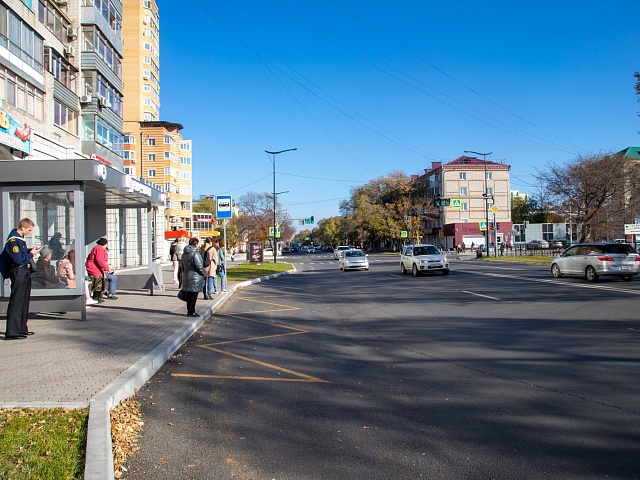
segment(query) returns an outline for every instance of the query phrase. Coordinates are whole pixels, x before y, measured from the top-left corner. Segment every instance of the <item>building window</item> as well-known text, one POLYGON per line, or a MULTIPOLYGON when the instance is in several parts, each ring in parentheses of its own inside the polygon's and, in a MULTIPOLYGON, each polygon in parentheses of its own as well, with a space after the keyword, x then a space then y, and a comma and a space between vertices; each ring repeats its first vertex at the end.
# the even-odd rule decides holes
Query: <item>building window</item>
POLYGON ((156 170, 154 169, 149 169, 148 172, 148 177, 155 177, 156 175, 156 170))
POLYGON ((74 135, 78 135, 78 113, 70 109, 65 105, 54 99, 54 124, 74 135))
POLYGON ((41 121, 44 119, 44 95, 35 87, 11 71, 0 66, 0 99, 33 117, 41 121))
POLYGON ((135 174, 135 167, 129 167, 125 166, 124 168, 124 172, 125 174, 134 176, 135 174))
POLYGON ((466 172, 460 172, 459 175, 459 179, 462 180, 466 180, 467 176, 466 178, 466 172))
POLYGON ((50 72, 54 77, 54 78, 68 89, 75 93, 76 89, 76 74, 72 69, 71 65, 61 56, 52 49, 47 47, 45 50, 44 60, 46 70, 50 72))
POLYGON ((39 73, 43 73, 43 53, 44 43, 43 38, 38 35, 12 11, 7 9, 2 5, 3 14, 2 17, 3 23, 8 17, 8 22, 3 25, 0 31, 4 37, 2 43, 9 51, 39 73))
POLYGON ((487 187, 487 195, 493 195, 493 188, 491 187, 487 187))
POLYGON ((180 171, 180 178, 183 180, 190 180, 191 178, 191 172, 180 171))
POLYGON ((132 150, 125 150, 124 153, 124 158, 130 160, 135 161, 136 157, 136 152, 132 150))
POLYGON ((126 135, 124 138, 125 144, 135 144, 136 142, 136 136, 134 135, 126 135))
POLYGON ((155 161, 156 159, 156 155, 154 154, 148 154, 148 161, 155 161))
POLYGON ((180 164, 183 165, 190 165, 191 163, 191 157, 187 157, 181 156, 180 159, 180 164))
POLYGON ((467 187, 461 187, 460 190, 460 195, 467 195, 467 187))
POLYGON ((486 172, 486 180, 492 180, 492 172, 486 172))
POLYGON ((468 203, 462 203, 461 210, 463 211, 467 211, 468 209, 468 203))
POLYGON ((148 140, 147 142, 149 146, 154 146, 156 145, 156 141, 155 138, 148 138, 148 140))

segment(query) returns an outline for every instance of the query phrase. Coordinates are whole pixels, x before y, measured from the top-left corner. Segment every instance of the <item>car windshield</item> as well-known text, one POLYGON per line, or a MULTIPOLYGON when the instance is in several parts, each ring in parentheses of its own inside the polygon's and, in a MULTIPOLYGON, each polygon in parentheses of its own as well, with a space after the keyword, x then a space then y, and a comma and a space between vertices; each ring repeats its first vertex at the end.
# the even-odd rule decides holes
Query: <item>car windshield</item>
POLYGON ((364 252, 355 250, 350 250, 345 252, 345 256, 348 257, 362 257, 364 256, 364 252))
POLYGON ((420 255, 429 255, 440 254, 440 251, 434 246, 426 246, 422 247, 415 247, 414 250, 414 254, 415 256, 420 255))

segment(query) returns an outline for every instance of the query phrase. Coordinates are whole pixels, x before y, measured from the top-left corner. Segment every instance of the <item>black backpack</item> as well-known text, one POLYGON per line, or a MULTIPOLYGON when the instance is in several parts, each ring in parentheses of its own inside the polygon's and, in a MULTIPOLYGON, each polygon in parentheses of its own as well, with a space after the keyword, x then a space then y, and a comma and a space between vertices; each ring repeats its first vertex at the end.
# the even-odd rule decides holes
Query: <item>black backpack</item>
POLYGON ((7 278, 13 265, 13 263, 7 254, 3 249, 0 255, 0 274, 3 278, 7 278))
POLYGON ((203 262, 205 268, 209 267, 211 263, 211 259, 209 255, 208 254, 209 250, 214 247, 209 247, 208 249, 204 251, 204 255, 203 262))

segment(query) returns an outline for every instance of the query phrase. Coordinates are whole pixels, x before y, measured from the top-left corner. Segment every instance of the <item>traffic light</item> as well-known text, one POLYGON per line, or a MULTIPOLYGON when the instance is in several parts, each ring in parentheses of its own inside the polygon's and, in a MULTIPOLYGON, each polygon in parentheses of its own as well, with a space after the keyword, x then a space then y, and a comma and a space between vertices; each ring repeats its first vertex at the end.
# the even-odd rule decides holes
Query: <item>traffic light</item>
POLYGON ((439 207, 441 206, 441 199, 440 195, 438 195, 434 197, 434 206, 439 207))
POLYGON ((310 218, 311 224, 314 224, 314 216, 311 216, 310 218))
POLYGON ((496 223, 496 230, 499 230, 500 228, 500 223, 496 223))

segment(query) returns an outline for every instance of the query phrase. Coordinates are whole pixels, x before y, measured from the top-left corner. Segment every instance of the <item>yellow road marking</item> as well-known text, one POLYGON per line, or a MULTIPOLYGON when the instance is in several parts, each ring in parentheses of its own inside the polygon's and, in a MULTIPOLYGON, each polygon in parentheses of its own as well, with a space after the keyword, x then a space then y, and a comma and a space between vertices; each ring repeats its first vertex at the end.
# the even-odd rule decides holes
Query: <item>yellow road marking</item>
POLYGON ((321 383, 330 383, 328 381, 288 369, 240 355, 229 352, 224 350, 213 348, 209 346, 202 346, 202 347, 221 354, 262 366, 298 377, 294 379, 289 379, 277 377, 254 377, 232 376, 213 375, 191 374, 172 374, 172 376, 192 377, 201 378, 234 379, 272 380, 287 381, 321 383))
MULTIPOLYGON (((175 377, 205 378, 214 379, 229 379, 263 381, 278 381, 295 382, 318 383, 331 383, 325 380, 271 364, 216 348, 213 345, 226 345, 234 343, 245 342, 280 337, 309 333, 311 331, 267 321, 250 318, 243 315, 250 314, 272 312, 301 310, 300 308, 269 302, 257 300, 243 296, 239 296, 238 299, 282 308, 265 310, 244 312, 237 312, 220 314, 217 316, 227 316, 251 322, 258 323, 293 331, 285 333, 253 337, 225 341, 202 345, 198 345, 199 348, 203 348, 214 352, 291 375, 295 378, 267 377, 244 376, 232 375, 182 374, 176 373, 171 374, 175 377)), ((279 295, 278 298, 283 297, 279 295)))

